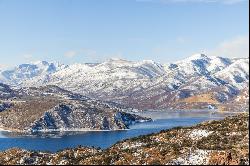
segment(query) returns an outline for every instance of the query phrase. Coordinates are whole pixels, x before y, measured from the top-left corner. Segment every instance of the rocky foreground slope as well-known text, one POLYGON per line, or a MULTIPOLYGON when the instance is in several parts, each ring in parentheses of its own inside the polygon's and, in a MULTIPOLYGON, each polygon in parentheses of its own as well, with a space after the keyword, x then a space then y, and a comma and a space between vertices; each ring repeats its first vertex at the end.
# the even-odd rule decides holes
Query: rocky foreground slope
POLYGON ((140 121, 151 120, 148 118, 144 118, 136 115, 125 113, 118 106, 111 103, 103 102, 86 97, 60 88, 56 86, 48 86, 33 88, 12 89, 7 86, 2 84, 2 91, 0 88, 0 128, 21 132, 51 131, 70 131, 93 130, 112 130, 127 129, 132 124, 140 121))
POLYGON ((80 147, 73 149, 67 149, 54 153, 37 152, 24 150, 16 148, 0 152, 0 164, 98 164, 102 165, 107 164, 165 164, 173 165, 180 164, 204 164, 221 165, 223 164, 230 165, 241 164, 239 165, 249 164, 249 134, 248 130, 249 114, 242 114, 232 117, 228 117, 223 120, 205 122, 192 127, 178 127, 173 129, 162 131, 160 133, 143 136, 122 141, 105 150, 90 148, 80 147))

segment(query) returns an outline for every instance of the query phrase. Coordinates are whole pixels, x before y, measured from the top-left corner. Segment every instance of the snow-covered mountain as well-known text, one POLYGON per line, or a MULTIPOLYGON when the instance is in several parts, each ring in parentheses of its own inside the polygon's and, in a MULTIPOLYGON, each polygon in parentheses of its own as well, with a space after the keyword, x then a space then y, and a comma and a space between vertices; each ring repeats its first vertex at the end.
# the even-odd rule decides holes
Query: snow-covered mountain
POLYGON ((13 86, 27 87, 47 85, 56 85, 71 91, 102 100, 109 101, 114 101, 131 107, 140 108, 169 108, 174 103, 181 101, 186 98, 205 93, 213 93, 213 97, 220 102, 224 102, 237 95, 249 83, 249 58, 236 59, 232 59, 220 57, 209 57, 203 54, 196 54, 183 60, 168 64, 160 64, 150 60, 146 60, 139 62, 135 62, 119 59, 111 59, 103 63, 89 64, 81 64, 63 65, 45 62, 45 61, 32 64, 28 64, 20 65, 12 70, 2 71, 0 75, 0 81, 13 86))
POLYGON ((229 83, 241 89, 244 87, 245 83, 249 81, 249 59, 236 59, 238 60, 234 60, 234 62, 228 66, 228 67, 221 71, 215 74, 215 76, 227 81, 229 83))
POLYGON ((18 66, 11 70, 6 70, 1 72, 1 74, 0 79, 4 82, 10 84, 8 85, 13 85, 17 86, 22 85, 22 81, 23 82, 26 80, 31 80, 36 77, 40 77, 40 78, 45 80, 48 79, 51 74, 63 69, 67 67, 67 66, 57 63, 51 63, 44 61, 40 61, 29 64, 22 64, 18 66))

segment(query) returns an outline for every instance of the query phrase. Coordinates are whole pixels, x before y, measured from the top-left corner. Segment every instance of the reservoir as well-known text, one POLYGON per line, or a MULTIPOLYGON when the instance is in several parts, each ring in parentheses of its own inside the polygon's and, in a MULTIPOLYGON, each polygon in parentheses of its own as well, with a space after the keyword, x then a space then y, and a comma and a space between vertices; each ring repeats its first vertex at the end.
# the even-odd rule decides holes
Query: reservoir
POLYGON ((144 122, 138 123, 131 125, 129 130, 111 131, 107 131, 67 132, 59 132, 41 133, 30 135, 20 135, 13 132, 0 131, 0 151, 15 147, 21 148, 29 150, 34 150, 55 152, 67 148, 73 148, 79 146, 79 145, 91 147, 99 147, 104 149, 109 147, 119 141, 129 138, 147 134, 156 133, 162 130, 168 129, 179 126, 190 126, 209 120, 218 120, 230 115, 231 114, 225 113, 221 113, 204 110, 200 110, 170 111, 162 110, 160 111, 153 110, 149 111, 141 112, 134 113, 142 116, 149 117, 154 120, 150 122, 144 122))

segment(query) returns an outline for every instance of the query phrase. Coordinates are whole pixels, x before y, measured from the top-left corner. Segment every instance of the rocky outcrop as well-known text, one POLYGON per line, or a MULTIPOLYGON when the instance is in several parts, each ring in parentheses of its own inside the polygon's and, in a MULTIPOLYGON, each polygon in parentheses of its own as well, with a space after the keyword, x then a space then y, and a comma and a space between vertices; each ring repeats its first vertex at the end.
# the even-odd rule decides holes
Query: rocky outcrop
POLYGON ((17 96, 16 92, 7 85, 0 82, 0 100, 12 98, 12 97, 17 96))
POLYGON ((103 108, 103 109, 96 107, 92 107, 88 105, 87 106, 80 102, 75 101, 70 103, 60 104, 56 106, 50 110, 45 112, 43 116, 32 124, 31 129, 33 131, 40 131, 57 130, 61 131, 88 130, 111 130, 128 129, 131 124, 138 122, 141 120, 150 120, 150 119, 122 112, 108 108, 103 108))
POLYGON ((144 120, 150 120, 150 118, 145 118, 127 113, 123 112, 123 109, 112 103, 103 102, 70 92, 55 86, 45 86, 47 87, 31 88, 24 88, 17 90, 20 98, 13 98, 10 100, 6 100, 0 103, 0 127, 3 128, 20 132, 56 131, 71 131, 94 130, 113 130, 128 129, 129 125, 144 120))

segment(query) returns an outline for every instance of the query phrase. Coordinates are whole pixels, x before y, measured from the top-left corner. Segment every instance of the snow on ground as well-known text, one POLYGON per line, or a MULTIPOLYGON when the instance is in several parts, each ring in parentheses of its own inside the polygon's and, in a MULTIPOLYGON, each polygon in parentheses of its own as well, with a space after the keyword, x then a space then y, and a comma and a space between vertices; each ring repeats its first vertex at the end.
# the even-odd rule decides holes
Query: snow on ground
POLYGON ((207 165, 209 161, 209 158, 211 151, 205 150, 196 150, 192 152, 188 155, 183 157, 180 157, 174 160, 173 163, 177 165, 207 165))
POLYGON ((194 140, 201 139, 202 137, 206 137, 212 133, 214 132, 212 131, 202 130, 198 129, 194 129, 189 135, 190 138, 194 140))
POLYGON ((131 144, 131 143, 124 142, 122 145, 122 149, 124 150, 125 149, 132 149, 137 147, 141 147, 141 146, 145 145, 145 143, 137 142, 131 144))

